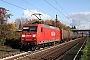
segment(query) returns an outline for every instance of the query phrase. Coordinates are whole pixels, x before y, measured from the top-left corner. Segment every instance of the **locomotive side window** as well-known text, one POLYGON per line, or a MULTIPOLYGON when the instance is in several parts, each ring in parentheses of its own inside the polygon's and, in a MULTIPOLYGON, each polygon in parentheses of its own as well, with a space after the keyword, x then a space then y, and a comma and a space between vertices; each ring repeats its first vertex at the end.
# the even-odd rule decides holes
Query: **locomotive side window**
POLYGON ((37 32, 37 26, 30 26, 30 28, 29 32, 37 32))
POLYGON ((41 32, 43 32, 43 28, 41 28, 41 32))
POLYGON ((24 26, 22 31, 25 32, 37 32, 37 26, 24 26))
POLYGON ((22 31, 25 32, 29 32, 29 26, 24 26, 22 31))

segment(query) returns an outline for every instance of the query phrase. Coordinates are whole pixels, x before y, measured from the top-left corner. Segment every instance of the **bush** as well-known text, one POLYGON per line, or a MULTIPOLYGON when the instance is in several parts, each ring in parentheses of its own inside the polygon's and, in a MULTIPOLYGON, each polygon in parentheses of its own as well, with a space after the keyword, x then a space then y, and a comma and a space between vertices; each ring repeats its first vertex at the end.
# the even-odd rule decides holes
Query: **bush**
POLYGON ((90 41, 89 43, 90 38, 87 38, 86 44, 83 50, 81 51, 82 53, 80 60, 88 60, 88 56, 87 56, 89 51, 90 41))
POLYGON ((0 40, 0 45, 3 45, 4 46, 5 41, 6 43, 6 38, 0 40))

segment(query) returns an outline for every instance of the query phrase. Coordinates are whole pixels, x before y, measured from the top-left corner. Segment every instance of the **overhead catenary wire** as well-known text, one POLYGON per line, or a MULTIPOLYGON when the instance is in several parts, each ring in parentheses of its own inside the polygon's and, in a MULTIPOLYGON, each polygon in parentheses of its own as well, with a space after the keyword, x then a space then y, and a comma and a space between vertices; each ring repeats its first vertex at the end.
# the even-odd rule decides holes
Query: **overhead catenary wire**
POLYGON ((22 9, 27 10, 25 8, 18 6, 9 2, 2 0, 1 1, 14 6, 19 8, 22 9))
MULTIPOLYGON (((45 12, 39 8, 33 5, 27 1, 26 0, 22 0, 31 6, 45 13, 47 12, 45 12)), ((50 16, 48 13, 47 14, 50 16)), ((43 15, 42 14, 42 16, 43 16, 43 15)))
POLYGON ((43 12, 45 11, 43 11, 39 8, 33 5, 25 0, 22 0, 25 2, 35 8, 43 12))
MULTIPOLYGON (((0 0, 1 1, 3 2, 11 5, 24 10, 28 10, 27 9, 14 4, 6 1, 4 0, 0 0)), ((40 9, 36 7, 28 2, 24 0, 24 2, 25 2, 34 7, 40 10, 40 9)), ((32 11, 31 11, 29 12, 36 13, 32 11)), ((49 14, 48 13, 48 15, 49 15, 49 14)))
POLYGON ((62 8, 63 11, 67 14, 68 14, 59 3, 55 0, 54 0, 57 5, 61 8, 62 8))
POLYGON ((64 14, 51 4, 47 1, 45 0, 44 1, 54 8, 56 10, 67 18, 64 14))
MULTIPOLYGON (((54 0, 57 5, 59 5, 60 9, 61 7, 62 9, 67 15, 68 17, 69 15, 68 14, 59 3, 55 0, 54 0)), ((71 19, 65 16, 65 17, 69 19, 71 23, 71 19)))
POLYGON ((67 16, 66 16, 59 10, 47 1, 45 0, 43 0, 47 3, 60 13, 65 17, 70 20, 67 16))
POLYGON ((25 0, 22 0, 25 2, 35 8, 40 10, 41 12, 42 10, 31 4, 25 0))
MULTIPOLYGON (((19 6, 12 3, 8 2, 4 0, 1 0, 1 1, 11 5, 21 9, 26 10, 25 8, 19 6)), ((60 13, 66 17, 67 18, 66 16, 55 7, 47 1, 45 0, 44 1, 46 2, 50 5, 60 13)), ((28 2, 24 0, 23 1, 25 2, 38 9, 40 10, 42 10, 38 8, 28 2)), ((33 13, 35 12, 29 11, 33 13)))
MULTIPOLYGON (((1 0, 1 1, 11 5, 21 9, 26 10, 25 8, 21 7, 11 3, 4 0, 1 0)), ((45 1, 54 8, 62 14, 65 15, 62 13, 56 8, 49 3, 45 0, 43 1, 45 1)), ((36 8, 40 10, 40 9, 31 4, 24 0, 23 1, 25 2, 36 8)))
MULTIPOLYGON (((24 2, 35 8, 41 10, 35 6, 31 4, 25 0, 23 0, 24 2)), ((38 15, 40 14, 39 12, 38 15)), ((37 17, 36 14, 35 16, 37 17)), ((32 15, 33 15, 33 14, 32 13, 32 15)), ((39 19, 39 18, 38 17, 38 19, 39 19)))
MULTIPOLYGON (((11 5, 24 10, 28 10, 24 8, 14 4, 6 1, 5 0, 1 0, 1 1, 11 5)), ((33 13, 35 12, 30 11, 33 13)))

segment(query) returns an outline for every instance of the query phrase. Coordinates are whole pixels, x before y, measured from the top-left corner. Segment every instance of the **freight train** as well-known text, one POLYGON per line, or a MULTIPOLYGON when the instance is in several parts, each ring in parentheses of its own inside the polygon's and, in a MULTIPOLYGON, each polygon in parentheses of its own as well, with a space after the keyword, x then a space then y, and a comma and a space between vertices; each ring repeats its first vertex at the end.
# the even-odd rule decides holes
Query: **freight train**
POLYGON ((20 50, 25 50, 26 51, 30 49, 31 50, 35 50, 40 48, 41 47, 45 47, 47 45, 52 45, 56 43, 61 43, 62 42, 69 41, 70 40, 78 37, 77 33, 73 33, 72 31, 64 30, 65 29, 60 29, 56 27, 51 26, 42 24, 24 24, 22 30, 21 34, 20 35, 20 50))

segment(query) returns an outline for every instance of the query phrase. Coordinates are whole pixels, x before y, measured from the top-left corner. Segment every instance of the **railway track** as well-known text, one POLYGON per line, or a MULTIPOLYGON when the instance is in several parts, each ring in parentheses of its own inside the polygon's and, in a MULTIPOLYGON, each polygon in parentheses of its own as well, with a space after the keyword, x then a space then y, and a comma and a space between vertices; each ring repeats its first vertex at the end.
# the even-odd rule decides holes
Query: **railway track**
POLYGON ((57 58, 56 60, 79 60, 81 56, 80 52, 83 48, 85 44, 86 40, 86 38, 84 38, 84 39, 74 46, 69 50, 62 55, 57 58))
POLYGON ((68 42, 63 43, 58 45, 47 47, 46 48, 34 51, 31 51, 19 53, 8 56, 0 59, 1 60, 6 60, 4 59, 9 60, 16 60, 14 59, 19 60, 50 60, 55 59, 60 55, 61 55, 66 51, 76 44, 77 43, 83 39, 81 38, 73 40, 72 40, 68 42))
POLYGON ((5 50, 0 50, 0 60, 9 56, 10 56, 20 53, 20 51, 16 49, 9 49, 5 50))

